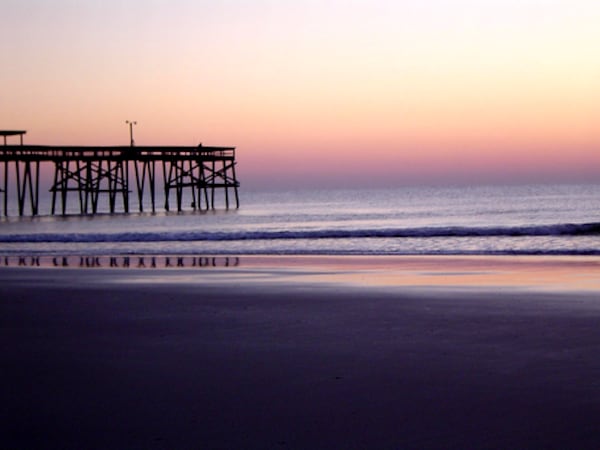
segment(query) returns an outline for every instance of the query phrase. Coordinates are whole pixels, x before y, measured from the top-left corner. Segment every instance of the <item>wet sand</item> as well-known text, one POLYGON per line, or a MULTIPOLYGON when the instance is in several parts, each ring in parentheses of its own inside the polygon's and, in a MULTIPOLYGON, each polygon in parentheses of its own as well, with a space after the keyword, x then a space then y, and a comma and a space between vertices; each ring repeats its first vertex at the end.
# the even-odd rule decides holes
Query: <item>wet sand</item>
POLYGON ((600 442, 597 420, 600 415, 600 258, 428 257, 259 258, 242 256, 235 267, 213 266, 175 269, 0 267, 1 448, 303 448, 597 448, 600 442))

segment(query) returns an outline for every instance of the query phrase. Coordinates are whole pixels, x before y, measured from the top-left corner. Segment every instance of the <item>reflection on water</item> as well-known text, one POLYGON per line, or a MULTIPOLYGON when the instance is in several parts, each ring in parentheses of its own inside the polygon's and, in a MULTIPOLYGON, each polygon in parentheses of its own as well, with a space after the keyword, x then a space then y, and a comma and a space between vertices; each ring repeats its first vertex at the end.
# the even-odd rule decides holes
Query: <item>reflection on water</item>
POLYGON ((239 257, 231 256, 115 256, 5 256, 0 259, 0 267, 50 267, 73 268, 110 268, 143 269, 148 268, 152 269, 161 268, 204 268, 215 267, 222 268, 239 266, 240 262, 239 257))
MULTIPOLYGON (((295 256, 203 256, 169 255, 87 256, 12 255, 0 257, 0 268, 7 267, 73 269, 108 269, 185 270, 231 269, 221 273, 229 282, 234 276, 247 281, 249 276, 264 282, 296 282, 332 285, 397 288, 411 287, 424 288, 460 288, 527 289, 549 291, 589 291, 600 292, 600 258, 579 256, 559 257, 453 256, 353 257, 311 256, 307 257, 295 256)), ((164 277, 171 282, 175 277, 164 277)))

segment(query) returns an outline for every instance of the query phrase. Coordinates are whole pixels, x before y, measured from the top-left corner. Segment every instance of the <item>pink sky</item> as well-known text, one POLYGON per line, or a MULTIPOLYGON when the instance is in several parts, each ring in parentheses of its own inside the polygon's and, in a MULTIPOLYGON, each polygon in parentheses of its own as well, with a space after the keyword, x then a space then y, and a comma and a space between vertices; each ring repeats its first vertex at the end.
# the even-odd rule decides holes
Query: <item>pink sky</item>
POLYGON ((548 181, 600 181, 600 2, 589 0, 423 0, 418 2, 373 0, 241 1, 132 0, 126 1, 9 0, 3 7, 3 26, 0 30, 3 69, 0 73, 0 129, 28 129, 27 143, 99 145, 128 144, 127 119, 139 121, 134 133, 138 144, 237 145, 240 178, 247 187, 326 186, 548 181))

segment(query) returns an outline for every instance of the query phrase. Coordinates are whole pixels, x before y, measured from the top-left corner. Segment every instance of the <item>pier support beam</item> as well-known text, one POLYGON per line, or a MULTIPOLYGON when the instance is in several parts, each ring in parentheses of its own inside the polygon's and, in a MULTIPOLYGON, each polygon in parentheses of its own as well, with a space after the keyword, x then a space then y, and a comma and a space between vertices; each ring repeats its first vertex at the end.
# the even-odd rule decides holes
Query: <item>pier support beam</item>
POLYGON ((38 214, 39 191, 39 171, 40 161, 35 161, 25 160, 23 161, 15 161, 15 167, 18 205, 19 215, 22 216, 25 214, 25 207, 28 199, 32 216, 38 214))
POLYGON ((61 160, 55 162, 54 180, 50 190, 52 194, 51 214, 54 215, 56 211, 56 200, 57 194, 60 194, 61 208, 62 215, 65 215, 67 211, 67 196, 70 191, 78 193, 80 210, 81 214, 88 214, 89 192, 88 180, 89 174, 89 167, 78 160, 61 160))
POLYGON ((155 191, 156 169, 154 160, 144 160, 139 162, 133 161, 135 173, 139 207, 139 211, 143 213, 144 203, 144 198, 146 185, 148 186, 150 193, 151 206, 153 214, 156 210, 155 199, 155 191))
POLYGON ((120 193, 122 199, 123 209, 125 213, 129 213, 129 187, 128 164, 128 160, 116 160, 111 158, 89 161, 88 164, 87 188, 91 197, 92 205, 92 211, 95 215, 98 211, 99 198, 101 194, 107 194, 108 198, 109 213, 116 213, 117 199, 120 193))
POLYGON ((215 194, 217 190, 222 190, 225 198, 225 208, 230 209, 230 202, 229 189, 233 189, 236 208, 239 208, 239 192, 238 194, 239 183, 237 180, 235 169, 235 161, 232 159, 213 159, 210 164, 203 164, 204 178, 203 184, 211 190, 211 208, 215 208, 215 194))
POLYGON ((201 209, 201 196, 199 195, 200 171, 198 163, 193 160, 173 160, 163 160, 163 172, 165 192, 165 208, 168 212, 170 206, 169 199, 171 190, 175 190, 176 196, 177 212, 182 211, 183 207, 184 189, 188 188, 191 198, 191 205, 193 209, 201 209))
POLYGON ((3 211, 5 216, 8 216, 8 165, 8 161, 2 161, 3 167, 3 187, 2 191, 3 197, 3 211))
POLYGON ((70 191, 77 192, 79 200, 80 214, 87 214, 90 210, 95 215, 98 211, 99 199, 101 194, 107 194, 109 210, 112 214, 116 212, 117 198, 121 193, 124 212, 129 212, 129 197, 127 160, 96 159, 98 160, 59 160, 55 162, 55 168, 54 183, 50 189, 52 196, 51 214, 55 214, 57 192, 60 196, 63 216, 67 211, 67 196, 70 191))

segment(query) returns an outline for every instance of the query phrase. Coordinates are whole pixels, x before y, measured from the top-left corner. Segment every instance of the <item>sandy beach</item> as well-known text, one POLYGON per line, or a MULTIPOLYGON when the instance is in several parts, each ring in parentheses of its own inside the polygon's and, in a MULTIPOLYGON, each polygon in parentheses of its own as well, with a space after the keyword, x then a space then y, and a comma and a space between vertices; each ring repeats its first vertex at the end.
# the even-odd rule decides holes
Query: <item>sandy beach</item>
POLYGON ((491 257, 241 257, 231 264, 220 258, 213 264, 149 267, 148 262, 120 261, 97 268, 81 267, 72 259, 68 268, 42 264, 38 267, 0 266, 0 329, 2 392, 0 447, 7 449, 39 448, 292 449, 332 449, 599 448, 600 438, 597 422, 600 412, 600 257, 491 257))

